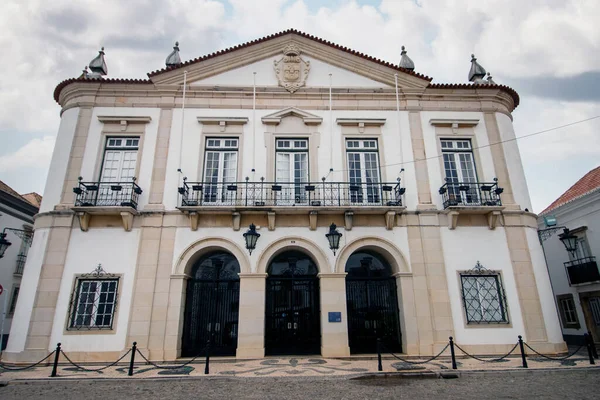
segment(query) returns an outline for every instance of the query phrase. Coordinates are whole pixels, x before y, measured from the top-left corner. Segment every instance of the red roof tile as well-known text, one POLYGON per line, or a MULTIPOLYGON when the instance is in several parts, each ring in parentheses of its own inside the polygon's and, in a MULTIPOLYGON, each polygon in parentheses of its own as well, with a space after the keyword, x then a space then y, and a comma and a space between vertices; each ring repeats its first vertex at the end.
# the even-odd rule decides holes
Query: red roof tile
POLYGON ((0 190, 1 190, 21 200, 23 200, 22 196, 19 194, 9 186, 2 181, 0 179, 0 190))
POLYGON ((539 214, 541 215, 546 214, 553 210, 582 196, 600 188, 600 167, 597 167, 589 172, 572 186, 557 199, 539 214))

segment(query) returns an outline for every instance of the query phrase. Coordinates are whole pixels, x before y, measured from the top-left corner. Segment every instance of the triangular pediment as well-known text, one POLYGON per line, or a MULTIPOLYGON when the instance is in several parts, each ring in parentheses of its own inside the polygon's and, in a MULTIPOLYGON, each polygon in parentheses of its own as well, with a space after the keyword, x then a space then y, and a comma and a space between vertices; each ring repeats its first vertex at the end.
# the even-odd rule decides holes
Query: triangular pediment
POLYGON ((299 80, 305 79, 300 86, 313 87, 329 87, 329 74, 332 74, 332 87, 382 88, 395 86, 395 75, 397 75, 399 88, 416 89, 427 87, 431 79, 417 73, 334 44, 294 30, 290 30, 186 62, 177 67, 154 72, 148 75, 155 85, 183 85, 183 73, 187 70, 187 83, 196 86, 253 86, 253 73, 256 72, 257 86, 282 86, 280 71, 276 73, 276 63, 284 61, 284 50, 291 48, 296 49, 301 63, 299 80))
POLYGON ((299 118, 303 120, 304 124, 309 125, 318 125, 322 123, 323 118, 319 116, 310 113, 299 109, 294 107, 290 107, 280 111, 264 116, 261 119, 264 124, 271 125, 279 125, 282 119, 288 117, 295 117, 299 118))

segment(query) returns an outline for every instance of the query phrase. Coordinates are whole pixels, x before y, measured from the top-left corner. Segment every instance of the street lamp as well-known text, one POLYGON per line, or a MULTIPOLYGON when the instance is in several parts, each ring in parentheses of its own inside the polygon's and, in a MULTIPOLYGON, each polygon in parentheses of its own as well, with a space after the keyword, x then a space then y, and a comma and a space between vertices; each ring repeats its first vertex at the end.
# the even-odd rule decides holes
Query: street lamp
POLYGON ((326 235, 327 238, 329 243, 330 249, 333 251, 334 255, 339 248, 340 239, 342 235, 341 233, 337 231, 336 226, 333 222, 330 226, 329 231, 326 235))
POLYGON ((5 228, 0 235, 0 258, 3 258, 4 254, 7 249, 12 243, 6 239, 7 231, 11 231, 25 242, 26 246, 31 244, 33 232, 30 230, 24 230, 12 228, 5 228))
POLYGON ((577 236, 576 236, 571 233, 570 232, 568 228, 564 228, 563 232, 560 236, 560 240, 563 244, 568 252, 572 254, 576 253, 577 247, 577 236))
POLYGON ((251 223, 247 232, 243 234, 246 244, 246 248, 249 250, 250 256, 253 250, 255 249, 257 241, 260 236, 260 234, 256 231, 256 227, 252 222, 252 225, 251 223))

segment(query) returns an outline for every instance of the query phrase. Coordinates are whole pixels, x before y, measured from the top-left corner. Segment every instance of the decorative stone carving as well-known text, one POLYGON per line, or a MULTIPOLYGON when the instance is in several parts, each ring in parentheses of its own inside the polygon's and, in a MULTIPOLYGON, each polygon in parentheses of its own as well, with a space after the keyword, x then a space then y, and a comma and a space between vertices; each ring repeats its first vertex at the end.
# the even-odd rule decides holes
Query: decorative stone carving
POLYGON ((310 62, 303 60, 300 56, 301 52, 298 46, 294 44, 290 44, 283 49, 284 56, 279 60, 274 60, 274 67, 279 85, 283 87, 291 93, 293 93, 305 85, 307 76, 310 70, 310 62))

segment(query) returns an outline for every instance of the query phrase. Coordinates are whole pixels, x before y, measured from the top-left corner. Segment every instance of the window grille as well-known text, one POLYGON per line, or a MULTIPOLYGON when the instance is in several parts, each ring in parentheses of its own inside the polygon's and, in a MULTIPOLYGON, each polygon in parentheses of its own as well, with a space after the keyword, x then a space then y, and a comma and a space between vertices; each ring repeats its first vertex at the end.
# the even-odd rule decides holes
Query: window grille
POLYGON ((15 308, 16 308, 16 304, 18 297, 20 289, 20 287, 16 286, 13 290, 10 304, 9 313, 10 314, 14 314, 15 308))
POLYGON ((499 272, 489 270, 483 267, 478 261, 475 267, 471 270, 460 273, 462 288, 462 293, 466 316, 468 324, 505 323, 509 323, 506 308, 506 299, 499 272))
POLYGON ((75 287, 71 297, 69 316, 70 315, 69 330, 112 330, 117 303, 118 288, 119 278, 105 272, 100 265, 92 273, 83 275, 77 279, 75 287))

